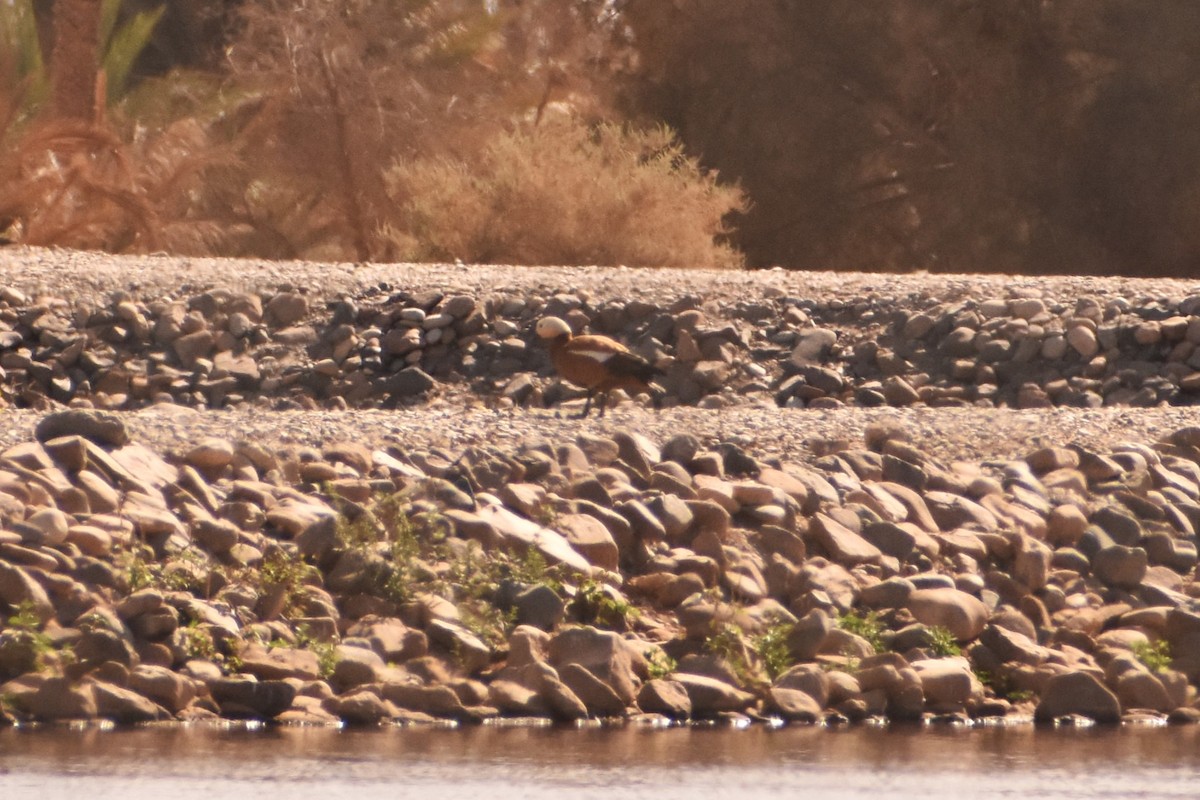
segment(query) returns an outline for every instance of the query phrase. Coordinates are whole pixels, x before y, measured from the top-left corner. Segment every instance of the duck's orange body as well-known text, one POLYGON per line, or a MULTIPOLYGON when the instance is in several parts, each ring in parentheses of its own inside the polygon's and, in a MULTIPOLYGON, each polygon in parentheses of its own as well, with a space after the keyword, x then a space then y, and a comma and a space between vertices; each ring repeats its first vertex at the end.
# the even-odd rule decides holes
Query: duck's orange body
POLYGON ((605 413, 608 393, 616 388, 635 393, 642 392, 655 393, 651 380, 662 372, 649 362, 631 352, 621 343, 603 335, 587 335, 573 336, 570 327, 563 321, 555 317, 548 317, 538 321, 537 335, 549 341, 551 360, 557 372, 562 378, 587 390, 587 397, 581 417, 589 415, 593 397, 598 393, 602 398, 600 415, 605 413))

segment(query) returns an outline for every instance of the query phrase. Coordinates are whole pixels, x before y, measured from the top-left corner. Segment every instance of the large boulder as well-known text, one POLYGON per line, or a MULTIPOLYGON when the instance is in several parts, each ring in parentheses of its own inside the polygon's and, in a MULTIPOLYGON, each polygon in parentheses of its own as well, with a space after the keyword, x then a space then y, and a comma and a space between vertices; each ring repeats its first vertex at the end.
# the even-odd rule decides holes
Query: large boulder
POLYGON ((0 602, 13 609, 26 605, 30 607, 42 622, 46 621, 54 615, 54 608, 45 589, 22 567, 0 561, 0 602))
POLYGON ((787 644, 792 657, 801 662, 812 661, 821 650, 822 646, 829 634, 834 628, 834 620, 823 610, 818 608, 812 610, 793 625, 788 633, 787 644))
POLYGON ((925 700, 930 710, 937 712, 952 711, 962 707, 979 687, 977 679, 973 675, 970 664, 964 657, 920 660, 910 664, 920 678, 925 700))
POLYGON ((1117 679, 1115 689, 1123 710, 1128 711, 1139 709, 1169 713, 1180 705, 1171 696, 1163 682, 1153 673, 1143 670, 1128 670, 1117 679))
POLYGON ((176 714, 191 703, 197 695, 197 685, 193 679, 161 666, 142 664, 133 669, 129 675, 128 688, 162 706, 176 714))
POLYGON ((918 621, 927 625, 945 627, 958 642, 972 641, 983 631, 988 619, 988 610, 983 602, 971 595, 954 588, 933 588, 914 591, 909 598, 907 607, 918 621))
POLYGON ((324 709, 350 725, 375 725, 396 715, 396 708, 370 690, 363 689, 347 694, 328 698, 323 701, 324 709))
MULTIPOLYGON (((581 666, 612 689, 625 706, 632 704, 636 697, 639 681, 634 672, 632 654, 628 646, 618 634, 589 627, 578 627, 561 631, 550 640, 548 648, 549 661, 562 673, 562 667, 573 664, 581 666)), ((563 680, 570 684, 563 675, 563 680)))
POLYGON ((675 719, 687 719, 692 714, 692 703, 685 687, 677 681, 666 679, 655 679, 646 682, 640 689, 636 702, 643 712, 660 714, 675 719))
POLYGON ((754 705, 756 699, 753 695, 719 679, 701 675, 679 672, 672 675, 672 679, 683 685, 691 702, 694 716, 701 717, 710 716, 724 712, 742 712, 754 705))
POLYGON ((577 697, 581 700, 590 714, 599 717, 616 717, 624 714, 629 704, 614 690, 610 684, 602 680, 581 664, 568 663, 559 670, 560 680, 577 697))
POLYGON ((76 683, 62 677, 52 677, 47 679, 29 696, 25 700, 26 709, 35 719, 43 721, 78 719, 91 719, 97 716, 98 710, 93 683, 76 683))
POLYGON ((117 414, 90 409, 70 409, 48 414, 39 421, 34 431, 36 440, 42 443, 65 436, 80 436, 102 445, 120 447, 129 442, 129 436, 125 423, 117 414))
POLYGON ((1170 651, 1173 657, 1173 668, 1185 674, 1192 681, 1200 680, 1200 615, 1180 608, 1176 608, 1168 611, 1164 635, 1170 646, 1170 651))
POLYGON ((1046 683, 1035 712, 1035 720, 1042 722, 1052 721, 1063 716, 1078 715, 1090 718, 1098 722, 1119 722, 1121 714, 1121 705, 1116 695, 1110 691, 1093 673, 1077 670, 1054 675, 1046 683))
POLYGON ((1093 556, 1091 563, 1092 569, 1097 578, 1109 586, 1131 590, 1136 589, 1141 583, 1146 574, 1149 564, 1147 551, 1140 547, 1130 547, 1119 545, 1113 545, 1102 549, 1093 556))
POLYGON ((822 708, 820 703, 810 695, 802 691, 778 686, 774 686, 768 690, 765 705, 768 712, 777 715, 786 721, 793 722, 814 723, 820 721, 822 717, 822 708))
POLYGON ((462 719, 470 716, 460 697, 449 686, 426 686, 413 683, 395 683, 390 682, 382 684, 381 691, 383 698, 400 708, 429 714, 438 717, 453 719, 462 719))
POLYGON ((303 680, 314 680, 320 677, 320 666, 318 656, 310 650, 286 647, 278 647, 268 648, 255 642, 243 648, 240 654, 242 664, 241 671, 265 681, 292 678, 303 680))
POLYGON ((96 682, 92 688, 99 716, 121 724, 133 724, 171 719, 170 712, 150 699, 132 690, 104 682, 96 682))
POLYGON ((830 695, 830 681, 826 670, 814 664, 799 664, 789 669, 777 678, 774 685, 777 688, 793 689, 803 692, 815 700, 822 709, 828 704, 830 695))
POLYGON ((209 683, 209 689, 213 699, 219 704, 222 716, 238 718, 246 717, 271 719, 286 711, 291 705, 297 694, 297 686, 291 682, 283 680, 257 680, 250 678, 220 678, 209 683))

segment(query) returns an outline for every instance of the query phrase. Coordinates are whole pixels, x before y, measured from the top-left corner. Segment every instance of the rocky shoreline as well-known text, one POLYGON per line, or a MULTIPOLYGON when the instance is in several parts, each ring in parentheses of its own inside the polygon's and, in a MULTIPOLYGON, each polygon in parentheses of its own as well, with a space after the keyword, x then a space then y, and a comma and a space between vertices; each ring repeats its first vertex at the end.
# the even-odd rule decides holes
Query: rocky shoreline
POLYGON ((863 442, 803 466, 727 442, 711 450, 686 433, 659 444, 628 430, 505 451, 477 447, 454 459, 439 451, 372 450, 349 441, 283 454, 253 442, 210 439, 169 460, 129 439, 119 416, 71 409, 43 417, 35 439, 0 453, 0 596, 9 616, 0 640, 0 708, 9 723, 103 718, 121 723, 228 718, 302 724, 465 723, 504 718, 837 722, 871 720, 1200 721, 1200 604, 1194 526, 1200 523, 1200 428, 1183 428, 1163 442, 1104 453, 1045 447, 999 467, 941 463, 894 427, 874 425, 863 442))
POLYGON ((1200 523, 1200 436, 1187 407, 1200 387, 1200 286, 1176 282, 602 271, 492 272, 458 267, 230 265, 17 250, 0 257, 0 567, 0 719, 9 722, 247 719, 321 725, 524 719, 834 723, 878 719, 958 722, 1200 721, 1200 604, 1196 528, 1200 523), (603 420, 575 421, 543 408, 578 409, 580 393, 555 379, 530 324, 549 313, 620 339, 667 370, 663 411, 646 410, 647 398, 625 399, 603 420))

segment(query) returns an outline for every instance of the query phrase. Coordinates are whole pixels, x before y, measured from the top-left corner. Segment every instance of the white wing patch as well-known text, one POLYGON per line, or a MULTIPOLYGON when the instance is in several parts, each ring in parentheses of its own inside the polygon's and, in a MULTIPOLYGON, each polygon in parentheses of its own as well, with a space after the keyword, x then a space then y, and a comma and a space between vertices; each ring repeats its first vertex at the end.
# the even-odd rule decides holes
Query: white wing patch
POLYGON ((572 349, 570 352, 573 357, 586 358, 598 364, 604 364, 616 354, 612 351, 583 349, 572 349))

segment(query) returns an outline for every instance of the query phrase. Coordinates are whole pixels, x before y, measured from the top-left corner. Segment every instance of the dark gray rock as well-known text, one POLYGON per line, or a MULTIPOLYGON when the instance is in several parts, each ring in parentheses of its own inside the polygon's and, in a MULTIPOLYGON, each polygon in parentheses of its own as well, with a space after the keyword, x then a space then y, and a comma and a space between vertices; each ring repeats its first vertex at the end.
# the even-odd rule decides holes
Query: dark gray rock
POLYGON ((238 718, 257 717, 269 719, 278 716, 290 707, 298 691, 293 684, 283 680, 269 680, 259 681, 242 678, 223 678, 209 683, 209 689, 213 698, 219 705, 223 716, 238 718))
POLYGON ((114 447, 121 447, 129 442, 129 435, 125 423, 117 415, 101 411, 86 409, 70 409, 48 414, 35 426, 35 438, 42 443, 64 436, 81 436, 98 444, 114 447))
POLYGON ((421 368, 413 366, 404 369, 387 379, 385 389, 389 395, 394 398, 401 399, 413 397, 427 393, 437 385, 437 381, 421 368))

